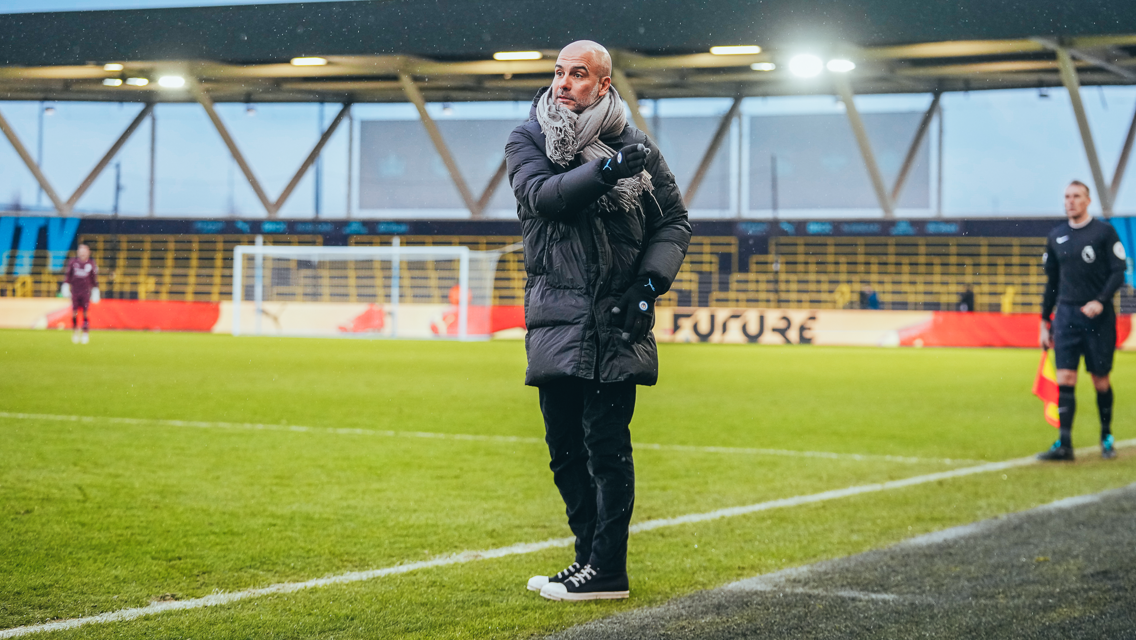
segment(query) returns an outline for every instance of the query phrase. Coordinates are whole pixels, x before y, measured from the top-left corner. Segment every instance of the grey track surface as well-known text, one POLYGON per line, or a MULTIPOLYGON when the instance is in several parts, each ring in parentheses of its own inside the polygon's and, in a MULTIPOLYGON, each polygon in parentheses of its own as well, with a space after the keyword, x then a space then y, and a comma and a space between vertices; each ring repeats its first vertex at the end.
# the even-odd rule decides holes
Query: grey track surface
POLYGON ((719 589, 681 598, 659 607, 630 612, 570 629, 553 637, 559 640, 637 639, 642 638, 719 640, 749 638, 1136 638, 1136 486, 1052 503, 1032 510, 910 539, 892 547, 740 581, 719 589))

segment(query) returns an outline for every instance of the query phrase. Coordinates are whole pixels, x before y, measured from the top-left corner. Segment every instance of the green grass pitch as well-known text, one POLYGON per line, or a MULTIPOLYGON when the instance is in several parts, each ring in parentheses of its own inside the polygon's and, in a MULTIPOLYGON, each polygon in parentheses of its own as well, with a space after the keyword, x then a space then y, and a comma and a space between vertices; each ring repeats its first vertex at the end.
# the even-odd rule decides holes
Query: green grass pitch
MULTIPOLYGON (((521 342, 455 343, 243 338, 185 334, 95 333, 90 346, 72 346, 67 332, 2 331, 0 346, 0 629, 297 581, 570 535, 548 466, 535 390, 523 386, 524 354, 521 342), (519 437, 491 439, 422 438, 371 433, 386 431, 519 437), (177 424, 171 420, 275 425, 273 430, 177 424), (27 414, 139 419, 66 421, 27 414)), ((776 449, 917 457, 926 461, 801 457, 640 447, 637 451, 637 522, 809 494, 1029 455, 1047 446, 1055 436, 1029 391, 1039 356, 1035 351, 662 345, 660 386, 641 389, 632 430, 636 443, 776 449)), ((523 638, 753 575, 887 545, 907 537, 1132 482, 1136 456, 1126 451, 1113 463, 1088 454, 1072 465, 1030 466, 826 502, 633 534, 629 562, 633 597, 627 602, 553 603, 523 589, 528 576, 560 570, 572 557, 566 548, 434 568, 360 582, 256 598, 222 606, 170 613, 30 637, 183 638, 523 638)), ((1135 356, 1121 352, 1115 373, 1117 438, 1130 438, 1136 413, 1135 356)), ((1083 379, 1076 444, 1096 445, 1097 422, 1091 388, 1083 379)))

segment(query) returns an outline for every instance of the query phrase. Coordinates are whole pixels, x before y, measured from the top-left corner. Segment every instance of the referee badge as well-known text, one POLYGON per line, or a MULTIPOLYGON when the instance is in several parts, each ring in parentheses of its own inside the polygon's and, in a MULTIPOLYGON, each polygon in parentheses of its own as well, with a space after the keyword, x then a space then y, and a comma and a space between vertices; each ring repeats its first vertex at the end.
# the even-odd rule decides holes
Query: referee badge
POLYGON ((1126 253, 1124 247, 1121 242, 1117 242, 1114 244, 1113 251, 1114 253, 1119 259, 1124 260, 1126 259, 1126 253))
POLYGON ((1095 252, 1092 246, 1085 246, 1081 253, 1082 259, 1087 263, 1093 263, 1096 258, 1095 252))

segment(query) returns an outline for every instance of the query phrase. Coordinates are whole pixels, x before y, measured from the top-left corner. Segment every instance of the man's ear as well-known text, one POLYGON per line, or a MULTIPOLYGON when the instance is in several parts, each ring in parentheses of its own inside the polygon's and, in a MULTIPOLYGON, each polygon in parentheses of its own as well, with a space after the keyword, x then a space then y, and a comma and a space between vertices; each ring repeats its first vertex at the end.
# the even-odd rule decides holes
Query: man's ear
POLYGON ((611 80, 610 76, 601 79, 598 90, 597 97, 602 98, 607 94, 609 89, 611 85, 611 80))

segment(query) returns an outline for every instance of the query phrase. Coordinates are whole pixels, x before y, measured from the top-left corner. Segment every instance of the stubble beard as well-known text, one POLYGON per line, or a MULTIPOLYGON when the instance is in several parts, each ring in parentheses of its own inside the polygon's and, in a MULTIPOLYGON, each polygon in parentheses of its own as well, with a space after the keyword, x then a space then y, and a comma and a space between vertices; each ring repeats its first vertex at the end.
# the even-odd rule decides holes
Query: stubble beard
POLYGON ((574 103, 576 108, 571 110, 577 114, 581 114, 593 105, 598 101, 598 86, 593 89, 593 90, 585 99, 574 103))

